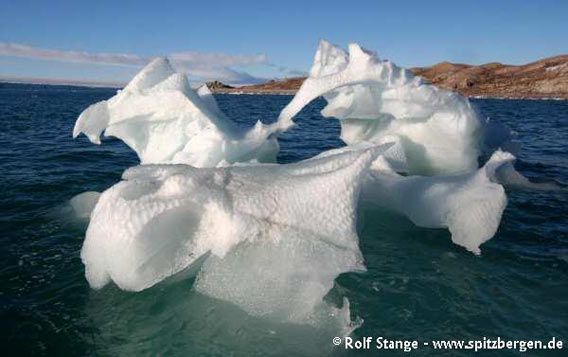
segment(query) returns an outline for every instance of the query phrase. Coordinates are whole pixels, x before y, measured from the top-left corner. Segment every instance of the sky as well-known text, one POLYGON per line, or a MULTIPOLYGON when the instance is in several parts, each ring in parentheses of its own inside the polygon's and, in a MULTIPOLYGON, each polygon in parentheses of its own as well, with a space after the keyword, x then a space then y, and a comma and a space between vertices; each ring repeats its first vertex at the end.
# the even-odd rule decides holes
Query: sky
POLYGON ((75 82, 125 83, 148 61, 155 56, 168 56, 178 70, 186 72, 193 83, 216 79, 233 84, 258 83, 267 79, 298 76, 308 72, 319 40, 324 39, 344 47, 351 42, 355 42, 400 65, 407 67, 431 65, 443 61, 479 64, 490 62, 521 64, 549 56, 568 53, 568 0, 471 1, 467 0, 439 1, 356 1, 235 0, 183 1, 116 1, 58 1, 0 0, 0 78, 36 78, 75 82))

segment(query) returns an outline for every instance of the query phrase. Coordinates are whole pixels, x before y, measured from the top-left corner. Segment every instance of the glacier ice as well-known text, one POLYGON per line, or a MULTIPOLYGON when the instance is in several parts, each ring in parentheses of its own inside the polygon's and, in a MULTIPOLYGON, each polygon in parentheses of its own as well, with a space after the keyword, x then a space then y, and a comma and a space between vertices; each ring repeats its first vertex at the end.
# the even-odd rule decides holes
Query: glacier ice
POLYGON ((499 183, 506 187, 517 189, 521 189, 544 191, 565 191, 566 188, 553 181, 547 182, 533 182, 516 170, 514 166, 514 160, 511 161, 499 167, 496 171, 494 177, 494 181, 499 183))
POLYGON ((70 200, 77 215, 91 218, 81 253, 89 285, 98 289, 113 281, 122 290, 141 291, 169 278, 196 275, 193 289, 208 296, 230 302, 250 314, 298 323, 316 324, 333 316, 343 327, 350 321, 349 302, 345 300, 342 308, 333 307, 324 300, 340 273, 366 270, 356 232, 358 201, 402 213, 418 226, 449 229, 453 242, 478 255, 482 244, 495 235, 507 202, 504 185, 528 186, 530 182, 513 168, 513 154, 499 150, 479 169, 478 158, 484 150, 515 149, 514 135, 505 126, 480 119, 466 98, 423 82, 411 73, 352 43, 348 53, 322 40, 308 78, 274 124, 266 125, 259 121, 251 130, 242 130, 222 113, 207 85, 192 91, 185 76, 176 72, 165 58, 153 60, 122 90, 110 99, 90 106, 78 118, 72 135, 85 134, 92 143, 100 143, 101 134, 120 138, 139 155, 141 165, 125 170, 121 181, 102 193, 88 192, 70 200), (261 163, 274 161, 279 148, 276 136, 293 125, 293 118, 304 106, 321 95, 327 100, 322 116, 338 118, 345 147, 328 151, 299 163, 283 165, 261 163))
POLYGON ((507 200, 503 186, 496 181, 496 174, 499 169, 511 163, 515 159, 512 154, 497 150, 484 166, 476 171, 459 175, 419 176, 402 176, 394 171, 387 161, 381 157, 374 164, 363 190, 363 197, 366 201, 398 212, 406 216, 418 226, 429 228, 449 228, 453 242, 476 254, 480 253, 480 245, 494 236, 498 228, 507 200))
MULTIPOLYGON (((364 148, 372 144, 391 143, 391 147, 373 165, 362 194, 364 200, 404 214, 418 226, 433 228, 449 228, 453 242, 475 253, 479 253, 481 244, 495 235, 506 203, 506 195, 503 186, 536 187, 513 168, 514 156, 499 149, 516 152, 520 149, 514 133, 501 123, 481 119, 465 97, 423 82, 420 78, 388 61, 382 61, 373 53, 351 43, 348 52, 321 40, 309 75, 293 99, 281 112, 279 122, 290 122, 301 109, 317 97, 323 96, 327 103, 321 113, 325 117, 339 118, 341 126, 341 138, 349 146, 332 152, 342 152, 364 148), (482 153, 492 153, 493 157, 478 171, 478 159, 482 153)), ((551 185, 537 185, 542 189, 551 185)))
POLYGON ((281 112, 279 120, 287 124, 305 105, 322 95, 328 103, 322 111, 322 116, 338 118, 341 124, 341 138, 349 145, 367 141, 381 144, 393 140, 396 144, 385 156, 397 166, 399 171, 406 171, 412 174, 450 174, 467 172, 477 168, 477 159, 481 151, 481 139, 483 132, 483 124, 465 97, 425 83, 420 78, 388 61, 380 61, 376 55, 354 44, 350 44, 348 53, 325 41, 321 41, 309 75, 293 99, 281 112))
POLYGON ((274 162, 278 150, 277 133, 286 128, 277 123, 265 125, 259 120, 251 130, 243 130, 225 116, 218 107, 213 96, 206 86, 202 87, 196 92, 191 89, 186 76, 180 73, 176 73, 166 58, 157 58, 140 71, 125 88, 109 99, 92 105, 82 112, 76 122, 73 132, 74 138, 83 132, 92 143, 100 144, 100 134, 119 138, 136 152, 142 164, 179 163, 192 165, 198 167, 212 167, 229 164, 234 162, 254 160, 262 162, 274 162))
POLYGON ((388 145, 346 152, 287 165, 257 164, 219 168, 197 168, 187 165, 142 165, 125 170, 123 180, 102 193, 93 212, 81 253, 88 281, 93 288, 100 288, 112 281, 122 289, 133 291, 143 290, 174 274, 196 268, 199 272, 195 286, 198 291, 236 304, 249 313, 261 316, 276 316, 292 321, 303 321, 322 305, 322 299, 332 287, 335 277, 344 272, 365 270, 356 232, 356 210, 361 184, 372 162, 388 145))
POLYGON ((96 205, 100 196, 100 192, 92 191, 87 191, 77 195, 70 199, 69 203, 75 218, 83 219, 87 219, 96 205))
MULTIPOLYGON (((360 200, 364 203, 363 207, 374 206, 401 214, 410 219, 417 226, 428 228, 446 228, 451 232, 453 242, 476 254, 480 253, 480 245, 493 237, 497 231, 502 215, 507 203, 507 199, 504 187, 511 181, 508 177, 511 171, 516 172, 512 165, 515 159, 514 155, 497 149, 481 169, 461 174, 428 176, 410 175, 400 175, 383 153, 372 163, 367 176, 363 182, 360 200)), ((357 152, 374 147, 371 143, 364 142, 354 145, 326 151, 311 159, 313 160, 348 152, 357 152)), ((386 152, 393 148, 394 144, 386 152)))

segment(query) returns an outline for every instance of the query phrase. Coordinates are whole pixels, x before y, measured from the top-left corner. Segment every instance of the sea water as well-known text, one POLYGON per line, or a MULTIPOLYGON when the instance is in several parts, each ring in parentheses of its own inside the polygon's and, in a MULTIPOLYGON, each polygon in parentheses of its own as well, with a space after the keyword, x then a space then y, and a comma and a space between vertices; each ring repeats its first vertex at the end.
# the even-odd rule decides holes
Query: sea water
MULTIPOLYGON (((195 293, 192 278, 165 282, 139 293, 124 292, 111 285, 99 291, 89 289, 79 255, 87 223, 72 219, 66 202, 81 191, 102 191, 118 181, 123 170, 138 163, 135 154, 120 141, 110 138, 101 146, 91 145, 84 136, 72 141, 71 134, 76 117, 88 105, 115 95, 114 89, 55 86, 0 84, 0 181, 3 192, 0 196, 1 261, 0 272, 0 334, 5 351, 11 355, 23 352, 70 355, 98 354, 259 355, 322 355, 347 353, 333 345, 328 332, 312 326, 277 323, 250 316, 233 305, 195 293)), ((476 256, 451 243, 448 231, 416 227, 406 218, 388 212, 364 210, 359 223, 360 244, 368 272, 340 275, 327 299, 340 303, 343 296, 350 300, 351 319, 363 324, 351 334, 354 340, 369 336, 411 340, 503 338, 510 339, 565 339, 568 334, 568 201, 566 191, 507 190, 508 203, 497 235, 482 247, 482 256, 476 256)), ((568 101, 496 100, 472 100, 481 115, 505 123, 514 130, 523 144, 515 168, 536 182, 554 180, 564 186, 568 180, 568 101)), ((279 163, 295 162, 343 145, 339 137, 340 128, 337 120, 321 118, 319 112, 325 103, 320 99, 309 105, 296 118, 297 126, 280 137, 279 163)), ((238 95, 216 95, 220 108, 240 125, 250 127, 258 120, 271 123, 292 97, 286 96, 238 95)), ((434 354, 432 349, 420 348, 419 354, 434 354)))

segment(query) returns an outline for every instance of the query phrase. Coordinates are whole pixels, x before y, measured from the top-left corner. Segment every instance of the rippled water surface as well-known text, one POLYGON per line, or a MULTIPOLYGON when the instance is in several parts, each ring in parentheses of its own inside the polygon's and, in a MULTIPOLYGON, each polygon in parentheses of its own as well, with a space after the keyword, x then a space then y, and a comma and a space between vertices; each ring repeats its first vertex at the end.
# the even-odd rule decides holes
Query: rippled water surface
MULTIPOLYGON (((118 181, 123 170, 138 163, 135 154, 119 141, 107 138, 101 146, 90 144, 85 137, 71 139, 72 128, 77 115, 90 104, 111 97, 115 90, 67 87, 0 84, 0 188, 0 244, 0 322, 2 346, 7 355, 22 353, 73 355, 95 354, 126 355, 140 354, 217 355, 233 353, 237 355, 321 355, 341 353, 333 349, 328 331, 306 326, 285 325, 248 316, 234 306, 193 292, 191 279, 166 282, 140 293, 123 292, 112 286, 96 291, 89 289, 79 256, 86 225, 71 220, 66 213, 66 202, 76 194, 89 190, 102 191, 118 181)), ((385 212, 363 211, 360 224, 361 248, 369 271, 363 274, 345 274, 339 277, 328 299, 349 298, 352 317, 365 320, 353 337, 372 336, 425 340, 434 339, 476 339, 484 336, 514 339, 547 339, 553 336, 566 340, 568 336, 568 204, 566 192, 508 191, 509 202, 496 237, 482 247, 483 254, 479 258, 452 244, 448 231, 419 228, 403 217, 385 212)), ((476 100, 475 105, 483 115, 504 122, 516 131, 523 146, 516 168, 535 181, 555 180, 565 185, 568 180, 568 101, 532 101, 476 100)), ((323 120, 319 113, 325 102, 319 99, 302 111, 293 130, 282 136, 279 163, 294 162, 341 145, 337 120, 323 120)), ((219 105, 229 116, 243 125, 250 126, 257 120, 272 121, 292 97, 286 96, 219 96, 219 105)), ((419 354, 434 353, 427 349, 420 349, 419 354)))

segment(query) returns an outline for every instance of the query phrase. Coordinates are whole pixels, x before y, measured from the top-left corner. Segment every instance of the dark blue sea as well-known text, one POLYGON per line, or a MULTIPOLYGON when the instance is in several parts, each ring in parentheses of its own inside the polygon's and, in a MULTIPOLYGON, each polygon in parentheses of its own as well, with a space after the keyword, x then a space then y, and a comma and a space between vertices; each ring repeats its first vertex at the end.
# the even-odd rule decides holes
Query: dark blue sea
MULTIPOLYGON (((333 348, 330 340, 318 339, 318 332, 303 326, 281 326, 250 317, 233 306, 193 292, 191 279, 154 287, 139 293, 124 292, 111 285, 97 292, 89 288, 79 254, 87 225, 65 216, 67 200, 84 191, 102 191, 119 181, 122 171, 137 164, 137 156, 119 140, 105 139, 101 146, 92 145, 83 135, 74 141, 70 135, 76 118, 88 105, 115 95, 114 89, 32 85, 0 84, 0 336, 3 355, 279 355, 378 354, 374 351, 343 352, 333 348)), ((435 339, 479 339, 498 336, 507 340, 563 338, 565 351, 529 351, 529 355, 568 355, 568 195, 565 191, 508 190, 508 202, 497 236, 482 246, 482 256, 476 256, 451 243, 447 230, 419 228, 403 217, 394 214, 363 212, 365 224, 360 230, 360 244, 369 272, 343 274, 337 279, 334 292, 350 299, 352 316, 365 321, 353 334, 354 339, 368 336, 425 341, 435 339)), ((534 181, 554 181, 565 185, 568 181, 568 101, 496 100, 473 100, 481 114, 512 127, 523 145, 516 164, 516 169, 534 181)), ((304 109, 296 119, 298 125, 280 138, 281 150, 277 161, 283 163, 294 162, 342 145, 338 122, 319 116, 325 101, 319 99, 304 109)), ((245 127, 259 120, 273 122, 282 108, 291 100, 291 96, 217 95, 218 103, 227 115, 245 127)), ((440 354, 430 348, 423 348, 411 354, 440 354)), ((471 355, 471 351, 446 351, 445 355, 471 355)), ((495 355, 519 355, 510 351, 493 351, 495 355)))

